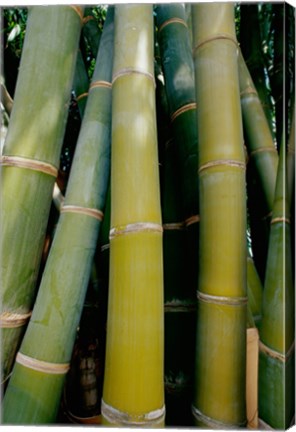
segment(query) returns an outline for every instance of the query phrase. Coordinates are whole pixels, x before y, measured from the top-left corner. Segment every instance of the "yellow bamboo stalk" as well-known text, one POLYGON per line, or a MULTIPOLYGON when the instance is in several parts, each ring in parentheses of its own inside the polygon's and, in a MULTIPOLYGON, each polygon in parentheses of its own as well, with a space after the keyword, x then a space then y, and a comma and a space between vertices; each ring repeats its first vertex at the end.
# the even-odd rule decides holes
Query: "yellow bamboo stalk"
POLYGON ((193 13, 193 31, 199 151, 200 223, 198 299, 195 394, 193 404, 193 413, 198 426, 223 429, 232 427, 236 428, 245 425, 246 419, 245 394, 246 384, 246 212, 245 170, 237 61, 238 49, 235 33, 233 3, 201 3, 192 5, 193 13))
POLYGON ((159 426, 163 424, 164 415, 163 362, 163 292, 162 233, 157 152, 153 52, 153 20, 152 5, 125 5, 115 6, 115 47, 113 75, 112 125, 111 200, 110 259, 110 270, 105 373, 102 404, 102 424, 122 426, 138 425, 159 426))

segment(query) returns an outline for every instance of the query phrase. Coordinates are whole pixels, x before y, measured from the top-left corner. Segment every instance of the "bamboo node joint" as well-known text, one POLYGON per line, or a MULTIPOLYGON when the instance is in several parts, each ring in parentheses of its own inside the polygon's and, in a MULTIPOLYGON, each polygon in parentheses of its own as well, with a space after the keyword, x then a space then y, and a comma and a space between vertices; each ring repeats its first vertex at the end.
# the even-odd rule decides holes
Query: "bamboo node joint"
POLYGON ((0 328, 17 328, 22 326, 26 324, 32 313, 31 311, 27 313, 23 314, 22 314, 11 312, 5 311, 7 312, 2 312, 0 316, 0 328))
POLYGON ((73 205, 63 205, 61 209, 61 213, 67 213, 65 212, 81 214, 89 216, 101 221, 103 220, 104 215, 102 211, 96 209, 73 205))
POLYGON ((28 368, 41 372, 51 374, 66 374, 70 368, 70 364, 68 363, 53 363, 39 360, 23 354, 24 353, 18 352, 16 358, 16 362, 28 368))
POLYGON ((15 167, 23 168, 45 173, 54 177, 57 177, 58 173, 58 169, 54 166, 48 163, 37 160, 19 156, 4 156, 6 155, 0 157, 0 165, 4 166, 15 167))
POLYGON ((198 171, 200 173, 205 170, 209 168, 220 166, 227 166, 244 169, 244 171, 246 167, 245 162, 237 161, 239 160, 224 159, 220 159, 218 160, 214 160, 201 165, 198 171))
POLYGON ((146 222, 137 222, 139 223, 134 223, 121 227, 113 227, 110 231, 109 236, 110 240, 118 236, 132 233, 145 232, 157 232, 162 233, 163 229, 162 225, 156 223, 146 222))
POLYGON ((112 86, 112 83, 111 83, 107 81, 101 80, 96 81, 92 82, 90 86, 90 90, 94 88, 101 87, 106 88, 110 88, 111 90, 112 86))
POLYGON ((260 352, 264 353, 268 356, 281 361, 281 362, 285 362, 289 359, 295 348, 295 341, 294 341, 289 349, 286 354, 283 354, 275 350, 274 350, 266 345, 260 340, 259 341, 259 348, 260 352))
POLYGON ((188 27, 186 22, 183 19, 175 17, 170 19, 169 19, 163 22, 160 26, 158 30, 160 33, 163 29, 163 28, 170 24, 175 24, 173 23, 180 24, 181 24, 187 28, 188 27))
POLYGON ((130 67, 126 67, 128 68, 123 68, 115 73, 113 75, 112 80, 112 84, 119 78, 123 76, 125 76, 133 74, 137 74, 145 76, 154 83, 154 87, 156 86, 155 79, 153 74, 147 71, 142 70, 142 69, 130 67))
POLYGON ((180 115, 190 110, 195 110, 197 106, 198 105, 194 102, 185 105, 175 111, 171 116, 171 122, 172 122, 180 115))
POLYGON ((101 402, 101 412, 104 417, 111 423, 116 424, 133 425, 137 425, 150 424, 158 423, 164 419, 165 413, 165 405, 159 409, 150 412, 137 415, 131 415, 128 413, 119 410, 108 404, 102 399, 101 402))
POLYGON ((241 306, 247 304, 248 300, 248 297, 234 297, 220 296, 203 293, 199 291, 197 291, 197 296, 198 300, 208 303, 214 304, 234 306, 241 306))
POLYGON ((202 46, 207 43, 217 40, 228 40, 234 43, 237 48, 239 47, 237 40, 231 34, 225 33, 218 33, 218 34, 211 36, 200 41, 193 49, 193 56, 195 57, 197 50, 202 46))

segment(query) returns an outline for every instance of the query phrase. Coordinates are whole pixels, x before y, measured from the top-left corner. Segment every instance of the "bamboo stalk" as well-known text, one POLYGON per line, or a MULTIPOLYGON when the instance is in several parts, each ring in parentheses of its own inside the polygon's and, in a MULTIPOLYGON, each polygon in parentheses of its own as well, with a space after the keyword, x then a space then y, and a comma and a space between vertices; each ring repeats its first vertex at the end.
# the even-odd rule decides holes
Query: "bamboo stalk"
POLYGON ((159 43, 168 107, 168 111, 173 138, 166 147, 164 162, 165 179, 164 202, 162 207, 164 223, 165 329, 166 338, 165 345, 165 368, 167 423, 183 426, 192 424, 191 405, 193 393, 195 332, 191 330, 196 319, 196 303, 195 294, 197 282, 198 242, 198 231, 199 213, 198 209, 197 136, 194 69, 190 39, 184 4, 160 4, 155 8, 159 43), (188 335, 185 339, 184 334, 188 335))
POLYGON ((193 4, 193 31, 196 89, 199 155, 200 216, 199 268, 197 326, 195 395, 193 402, 193 412, 197 426, 216 428, 238 427, 245 425, 246 419, 245 394, 246 388, 246 211, 245 170, 237 61, 238 49, 235 34, 233 4, 227 3, 193 4))
POLYGON ((259 417, 272 428, 280 429, 289 427, 294 413, 294 323, 294 293, 292 273, 291 247, 289 209, 286 185, 286 148, 284 140, 280 147, 280 155, 275 195, 271 224, 266 274, 263 293, 262 323, 260 333, 259 382, 259 417))
POLYGON ((83 117, 86 105, 87 97, 88 96, 89 80, 87 72, 80 49, 78 51, 74 79, 73 84, 73 88, 78 105, 79 110, 81 117, 83 117))
POLYGON ((64 132, 81 26, 81 7, 59 6, 61 7, 33 7, 29 14, 25 40, 8 132, 0 163, 2 172, 1 247, 1 287, 2 373, 4 380, 10 372, 16 351, 29 317, 36 292, 35 288, 40 262, 51 201, 52 192, 58 167, 64 132))
POLYGON ((262 303, 263 287, 257 271, 253 260, 251 256, 247 256, 247 282, 248 302, 256 327, 260 328, 261 321, 262 315, 262 303))
POLYGON ((247 147, 249 155, 248 170, 248 204, 250 216, 251 229, 254 258, 255 263, 263 284, 265 271, 268 243, 270 217, 273 203, 277 169, 278 163, 278 155, 266 117, 256 89, 244 60, 240 52, 239 59, 239 74, 241 97, 241 102, 243 121, 247 147), (251 181, 254 181, 254 177, 257 181, 253 187, 251 181))
POLYGON ((58 225, 42 279, 32 316, 20 349, 4 399, 3 408, 3 422, 15 424, 35 424, 50 423, 55 421, 66 374, 68 369, 78 324, 89 279, 100 225, 103 215, 101 210, 104 206, 109 177, 110 163, 111 101, 111 86, 113 35, 112 7, 110 7, 110 16, 105 29, 96 67, 91 85, 85 114, 79 136, 64 203, 58 225))
POLYGON ((164 341, 163 326, 163 279, 162 256, 162 233, 157 152, 153 52, 153 13, 151 5, 124 5, 115 6, 115 45, 113 75, 112 120, 111 207, 110 254, 110 270, 105 371, 102 404, 102 424, 121 426, 160 426, 164 420, 163 363, 163 345, 164 341))

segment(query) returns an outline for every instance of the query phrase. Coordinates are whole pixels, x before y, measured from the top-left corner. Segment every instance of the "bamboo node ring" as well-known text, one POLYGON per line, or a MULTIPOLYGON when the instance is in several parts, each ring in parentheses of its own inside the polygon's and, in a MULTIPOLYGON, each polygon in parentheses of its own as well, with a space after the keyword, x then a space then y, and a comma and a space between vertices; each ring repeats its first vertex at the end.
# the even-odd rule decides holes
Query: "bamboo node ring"
POLYGON ((270 224, 273 224, 282 222, 290 224, 290 219, 283 216, 284 217, 277 217, 273 218, 270 222, 270 224))
POLYGON ((197 106, 198 105, 194 102, 192 103, 190 103, 183 106, 174 112, 171 116, 171 122, 173 122, 177 117, 185 112, 186 112, 190 110, 195 110, 197 106))
POLYGON ((129 233, 148 232, 158 232, 163 233, 163 226, 157 223, 143 222, 137 222, 139 223, 134 223, 126 225, 127 226, 118 227, 114 227, 110 230, 109 235, 110 240, 120 235, 131 234, 129 233))
POLYGON ((90 90, 94 88, 101 87, 106 88, 110 88, 111 90, 112 86, 112 83, 111 83, 107 81, 101 80, 97 80, 99 81, 95 81, 91 83, 89 88, 90 90))
POLYGON ((267 152, 273 152, 277 153, 277 150, 273 147, 262 147, 257 149, 256 149, 251 152, 250 151, 249 157, 251 157, 256 154, 258 153, 267 152))
POLYGON ((79 6, 73 5, 69 5, 71 9, 72 8, 75 12, 79 17, 82 25, 84 22, 83 11, 81 7, 79 6))
POLYGON ((201 222, 200 221, 200 216, 198 215, 194 215, 190 217, 185 220, 185 223, 186 227, 187 227, 195 223, 201 222))
POLYGON ((41 372, 51 374, 66 374, 70 368, 70 363, 53 363, 40 360, 31 357, 24 354, 20 352, 18 352, 16 358, 16 362, 28 368, 41 372))
POLYGON ((184 228, 184 223, 182 222, 177 222, 175 223, 164 223, 163 225, 163 229, 166 230, 183 230, 184 228))
POLYGON ((27 313, 23 314, 22 314, 11 312, 5 311, 7 312, 2 312, 0 316, 0 328, 17 328, 22 326, 26 324, 32 313, 31 311, 27 313))
POLYGON ((218 33, 218 34, 211 36, 200 41, 193 49, 193 55, 194 57, 196 53, 199 48, 205 44, 216 40, 228 40, 234 43, 237 48, 239 46, 237 41, 231 34, 225 33, 218 33))
POLYGON ((198 171, 199 173, 206 169, 213 167, 222 166, 224 165, 239 168, 244 169, 246 168, 245 163, 237 160, 225 159, 220 159, 218 160, 211 161, 207 163, 206 163, 200 167, 198 171))
POLYGON ((134 74, 137 74, 145 76, 150 80, 153 82, 155 88, 156 85, 154 75, 151 73, 150 72, 139 69, 140 68, 126 67, 128 68, 124 68, 113 74, 112 80, 112 84, 119 78, 123 76, 134 74))
POLYGON ((158 29, 159 33, 160 32, 164 29, 163 28, 170 24, 177 23, 177 24, 181 24, 187 28, 188 28, 187 24, 183 19, 175 17, 167 20, 162 23, 158 29))
POLYGON ((206 303, 234 306, 239 306, 247 304, 248 300, 248 297, 232 297, 222 296, 212 295, 204 293, 197 291, 197 299, 206 303))
POLYGON ((259 348, 260 352, 264 353, 270 357, 280 360, 281 362, 285 362, 289 359, 295 348, 295 340, 292 344, 286 354, 283 354, 275 350, 274 350, 266 345, 260 340, 259 341, 259 348))
POLYGON ((104 216, 103 212, 99 210, 93 208, 89 208, 80 206, 72 205, 63 205, 60 212, 63 213, 69 212, 70 213, 74 213, 86 215, 94 218, 100 221, 102 221, 104 216))
POLYGON ((131 415, 125 412, 119 410, 108 404, 102 399, 101 402, 101 413, 110 423, 130 425, 152 424, 161 422, 165 415, 165 406, 150 412, 137 415, 131 415))
POLYGON ((57 178, 58 173, 58 169, 54 166, 48 163, 37 160, 19 156, 0 156, 0 165, 4 166, 24 168, 44 173, 52 176, 57 178))
POLYGON ((255 88, 251 86, 246 87, 244 90, 243 89, 240 93, 241 98, 242 97, 252 94, 258 97, 258 94, 255 88))
POLYGON ((218 421, 205 415, 198 409, 193 404, 192 406, 192 412, 195 418, 198 420, 202 421, 202 423, 204 423, 212 429, 222 429, 220 430, 227 429, 236 429, 240 427, 244 427, 247 423, 230 424, 218 421))
POLYGON ((77 102, 85 97, 86 97, 88 96, 88 92, 85 92, 76 97, 76 100, 77 102))

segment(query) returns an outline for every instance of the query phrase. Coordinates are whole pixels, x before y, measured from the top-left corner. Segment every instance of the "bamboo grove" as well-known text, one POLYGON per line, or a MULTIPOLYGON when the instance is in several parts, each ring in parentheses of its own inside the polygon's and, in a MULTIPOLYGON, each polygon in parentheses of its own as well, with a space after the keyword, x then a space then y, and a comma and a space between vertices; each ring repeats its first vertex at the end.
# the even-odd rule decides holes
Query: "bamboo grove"
POLYGON ((1 425, 90 424, 118 427, 188 427, 218 429, 248 428, 285 429, 294 423, 295 387, 294 325, 295 149, 295 10, 287 3, 206 3, 127 4, 90 6, 65 5, 2 9, 5 45, 1 75, 1 296, 1 425))

